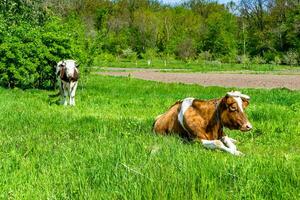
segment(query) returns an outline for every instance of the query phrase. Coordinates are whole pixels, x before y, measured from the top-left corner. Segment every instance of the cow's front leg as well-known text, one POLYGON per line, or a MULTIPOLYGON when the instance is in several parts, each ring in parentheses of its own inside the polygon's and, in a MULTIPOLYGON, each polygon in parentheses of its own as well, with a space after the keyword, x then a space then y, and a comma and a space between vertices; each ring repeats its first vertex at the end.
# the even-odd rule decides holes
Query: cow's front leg
POLYGON ((219 149, 226 152, 230 153, 234 155, 238 155, 236 156, 242 155, 242 153, 238 151, 235 148, 235 150, 225 146, 223 142, 219 140, 206 140, 202 139, 201 141, 204 147, 208 148, 209 149, 219 149))
POLYGON ((233 139, 228 137, 229 136, 223 136, 221 140, 225 145, 226 146, 234 151, 238 152, 239 155, 244 155, 242 152, 238 151, 236 145, 234 143, 237 141, 233 139))
POLYGON ((71 82, 70 85, 70 105, 75 106, 75 95, 77 87, 78 82, 77 81, 75 82, 71 82))
POLYGON ((231 138, 230 138, 226 136, 224 136, 224 138, 223 136, 221 140, 225 145, 226 146, 231 149, 235 151, 237 150, 237 149, 236 145, 232 142, 231 138))
POLYGON ((62 102, 60 102, 64 105, 67 105, 67 99, 66 101, 67 93, 66 83, 61 82, 61 86, 60 89, 62 98, 62 102))
POLYGON ((234 139, 227 136, 225 136, 229 138, 229 139, 232 143, 236 144, 238 141, 234 139))

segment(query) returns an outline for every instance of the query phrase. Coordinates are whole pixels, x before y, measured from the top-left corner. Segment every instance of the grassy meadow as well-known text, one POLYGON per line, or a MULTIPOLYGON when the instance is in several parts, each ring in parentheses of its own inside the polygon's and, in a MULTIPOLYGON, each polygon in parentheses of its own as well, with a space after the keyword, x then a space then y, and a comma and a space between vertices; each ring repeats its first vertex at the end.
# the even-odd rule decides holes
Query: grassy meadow
POLYGON ((155 116, 162 113, 176 100, 191 96, 203 99, 221 97, 230 89, 218 87, 203 87, 195 85, 175 84, 167 84, 133 79, 91 75, 80 80, 76 98, 77 107, 66 107, 55 104, 55 100, 47 96, 56 92, 38 90, 0 89, 0 199, 171 199, 280 199, 295 200, 300 198, 300 92, 283 89, 264 90, 260 89, 239 89, 244 93, 250 95, 252 99, 247 110, 248 116, 254 127, 253 131, 246 133, 226 130, 227 134, 239 141, 238 148, 247 155, 243 157, 237 157, 218 151, 205 150, 198 142, 189 143, 176 136, 161 137, 152 133, 151 128, 155 116))
MULTIPOLYGON (((273 64, 252 64, 250 63, 246 64, 222 63, 218 61, 191 60, 187 62, 181 60, 169 59, 165 64, 165 60, 158 58, 152 59, 150 66, 148 64, 148 60, 144 59, 139 59, 135 61, 126 59, 118 59, 107 61, 100 59, 96 59, 94 65, 99 66, 105 69, 105 67, 120 68, 147 68, 165 70, 171 70, 191 72, 209 72, 213 71, 218 72, 227 71, 235 71, 238 73, 279 73, 288 74, 292 72, 295 73, 300 73, 300 66, 277 65, 273 64)), ((94 70, 99 70, 99 68, 95 68, 94 70)))

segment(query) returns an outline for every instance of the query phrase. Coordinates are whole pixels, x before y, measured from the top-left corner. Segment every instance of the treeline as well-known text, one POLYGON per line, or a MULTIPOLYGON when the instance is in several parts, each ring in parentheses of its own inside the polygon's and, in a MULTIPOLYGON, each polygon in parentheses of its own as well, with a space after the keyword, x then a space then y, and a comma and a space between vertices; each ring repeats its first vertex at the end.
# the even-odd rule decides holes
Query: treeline
POLYGON ((65 58, 75 58, 86 65, 91 65, 95 59, 104 59, 111 60, 118 58, 136 59, 141 58, 149 59, 159 57, 165 60, 172 58, 188 61, 194 59, 211 61, 215 60, 225 63, 251 63, 262 64, 266 63, 277 64, 298 65, 300 61, 300 7, 299 0, 241 0, 237 3, 219 4, 214 1, 204 0, 191 0, 177 6, 164 5, 156 0, 41 0, 34 1, 19 0, 5 0, 0 3, 0 72, 2 85, 18 86, 26 80, 26 87, 51 87, 55 81, 53 77, 49 83, 49 75, 56 61, 65 58), (24 76, 19 75, 16 71, 26 72, 24 76), (46 76, 42 75, 47 68, 46 76))
POLYGON ((82 17, 88 29, 87 33, 93 35, 95 39, 93 50, 96 55, 102 54, 125 57, 130 56, 144 58, 155 56, 166 57, 174 57, 185 60, 192 59, 198 59, 217 60, 228 63, 245 62, 281 64, 295 65, 299 64, 300 42, 300 7, 299 0, 241 0, 236 3, 232 2, 225 5, 219 4, 215 1, 201 0, 191 0, 176 6, 163 5, 154 0, 145 0, 91 1, 87 0, 61 1, 60 5, 54 0, 48 0, 48 3, 53 5, 58 12, 67 17, 72 13, 82 17))

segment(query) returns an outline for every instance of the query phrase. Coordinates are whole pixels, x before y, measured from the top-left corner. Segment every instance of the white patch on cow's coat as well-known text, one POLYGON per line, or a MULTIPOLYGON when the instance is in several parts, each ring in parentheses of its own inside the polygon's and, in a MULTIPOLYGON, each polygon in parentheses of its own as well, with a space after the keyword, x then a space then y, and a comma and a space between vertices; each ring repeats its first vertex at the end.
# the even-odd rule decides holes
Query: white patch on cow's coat
POLYGON ((250 97, 247 95, 240 93, 242 92, 237 91, 233 91, 231 92, 227 92, 227 95, 234 97, 239 97, 244 98, 248 100, 250 100, 250 97))
POLYGON ((76 65, 74 60, 67 60, 63 61, 66 63, 66 73, 68 77, 69 77, 73 76, 74 72, 76 69, 76 65))
POLYGON ((186 128, 185 128, 183 123, 184 115, 186 111, 192 104, 195 98, 194 98, 188 97, 190 98, 185 98, 182 103, 181 106, 180 112, 179 112, 178 116, 178 120, 182 127, 186 130, 186 128))
POLYGON ((56 75, 60 70, 60 64, 61 66, 64 62, 66 68, 66 72, 68 77, 73 76, 74 72, 75 69, 78 73, 78 70, 76 68, 76 61, 74 60, 64 60, 57 63, 56 71, 56 75))
POLYGON ((75 82, 71 82, 70 87, 70 92, 71 90, 70 95, 70 105, 75 106, 75 95, 78 83, 76 80, 75 82))
POLYGON ((242 113, 243 111, 244 113, 243 109, 242 100, 240 97, 233 97, 236 101, 242 113))
POLYGON ((227 95, 233 97, 236 101, 241 111, 242 112, 243 112, 242 99, 243 98, 249 100, 250 100, 250 97, 247 95, 240 93, 242 92, 237 91, 233 91, 231 92, 227 92, 227 95))
POLYGON ((230 153, 237 156, 243 155, 243 153, 235 149, 232 149, 226 146, 225 146, 223 142, 219 140, 201 140, 202 143, 205 148, 212 149, 219 149, 226 152, 230 153))
POLYGON ((237 149, 237 148, 233 142, 232 142, 231 138, 230 138, 226 136, 224 136, 223 138, 222 136, 222 141, 225 145, 226 146, 234 151, 238 150, 237 149))
POLYGON ((67 98, 70 85, 69 83, 62 80, 61 81, 62 83, 61 88, 63 95, 63 97, 62 104, 66 106, 67 104, 67 99, 65 98, 67 98))
POLYGON ((237 140, 234 139, 227 136, 225 136, 229 138, 231 142, 235 144, 236 142, 237 144, 237 140))

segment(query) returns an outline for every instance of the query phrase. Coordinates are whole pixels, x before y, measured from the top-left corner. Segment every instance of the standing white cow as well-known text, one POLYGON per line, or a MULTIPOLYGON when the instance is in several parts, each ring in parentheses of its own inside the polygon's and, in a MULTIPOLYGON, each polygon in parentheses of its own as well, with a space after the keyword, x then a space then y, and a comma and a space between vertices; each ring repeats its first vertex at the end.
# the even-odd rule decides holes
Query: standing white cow
POLYGON ((56 75, 59 77, 60 81, 60 90, 63 100, 62 99, 62 104, 67 105, 67 101, 66 98, 69 94, 70 99, 69 104, 72 106, 76 105, 75 104, 75 95, 77 87, 79 77, 79 73, 78 66, 74 60, 65 60, 58 62, 58 63, 56 67, 56 75))

